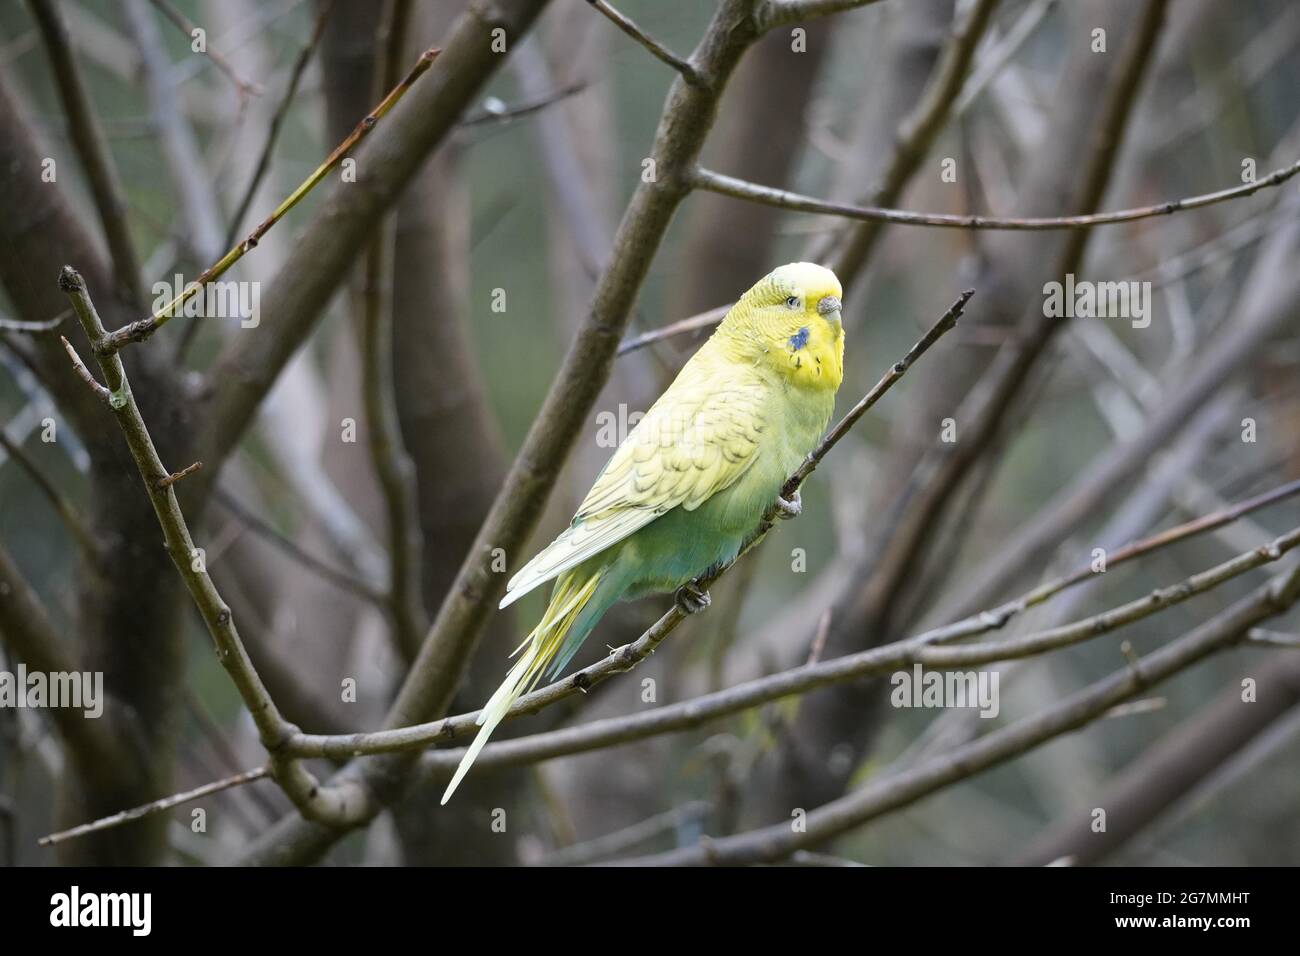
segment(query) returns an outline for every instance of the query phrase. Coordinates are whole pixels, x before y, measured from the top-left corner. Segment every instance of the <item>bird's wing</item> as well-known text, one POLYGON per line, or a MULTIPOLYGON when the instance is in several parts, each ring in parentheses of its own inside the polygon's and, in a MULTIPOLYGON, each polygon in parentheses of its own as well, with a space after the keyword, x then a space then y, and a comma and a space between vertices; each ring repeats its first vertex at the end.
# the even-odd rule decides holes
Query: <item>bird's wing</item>
POLYGON ((690 511, 735 482, 756 460, 764 424, 762 413, 765 385, 758 381, 731 381, 716 368, 701 364, 694 369, 689 365, 616 450, 579 508, 569 528, 511 578, 500 606, 505 607, 526 593, 620 541, 677 506, 690 511))

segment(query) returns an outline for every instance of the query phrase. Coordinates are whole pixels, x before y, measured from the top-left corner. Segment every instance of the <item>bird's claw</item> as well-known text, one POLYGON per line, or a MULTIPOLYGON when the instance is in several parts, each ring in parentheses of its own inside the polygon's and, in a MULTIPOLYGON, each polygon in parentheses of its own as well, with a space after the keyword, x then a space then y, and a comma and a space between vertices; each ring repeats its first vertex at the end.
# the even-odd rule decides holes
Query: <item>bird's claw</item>
POLYGON ((684 614, 691 615, 698 613, 709 607, 711 603, 711 597, 707 591, 702 591, 692 583, 687 583, 678 589, 675 596, 676 604, 684 614))
POLYGON ((775 502, 777 518, 783 520, 798 517, 802 511, 801 494, 797 489, 789 500, 778 495, 775 502))

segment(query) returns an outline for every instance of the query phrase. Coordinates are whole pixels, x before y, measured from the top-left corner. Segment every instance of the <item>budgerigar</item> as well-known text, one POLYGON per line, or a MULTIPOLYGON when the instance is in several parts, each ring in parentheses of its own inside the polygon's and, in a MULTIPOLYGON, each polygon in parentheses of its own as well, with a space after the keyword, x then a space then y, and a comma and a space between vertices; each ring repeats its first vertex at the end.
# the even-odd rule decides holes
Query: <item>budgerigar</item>
POLYGON ((518 659, 477 719, 481 727, 441 799, 446 803, 511 705, 544 675, 559 675, 604 613, 616 601, 675 590, 685 609, 696 610, 709 599, 688 587, 690 581, 735 558, 774 502, 786 514, 798 513, 799 503, 778 498, 785 480, 813 450, 828 425, 844 369, 840 282, 830 270, 808 262, 778 267, 747 291, 612 455, 566 530, 511 578, 501 608, 554 578, 551 598, 540 622, 516 652, 518 659))

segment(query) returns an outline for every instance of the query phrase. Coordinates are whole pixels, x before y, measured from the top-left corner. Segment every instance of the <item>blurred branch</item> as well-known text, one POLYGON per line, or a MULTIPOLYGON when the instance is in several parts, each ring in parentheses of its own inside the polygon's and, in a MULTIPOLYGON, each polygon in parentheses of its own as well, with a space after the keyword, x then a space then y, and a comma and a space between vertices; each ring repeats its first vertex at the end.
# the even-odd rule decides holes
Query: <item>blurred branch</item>
MULTIPOLYGON (((955 23, 921 95, 919 100, 899 124, 894 136, 892 149, 871 200, 873 207, 891 206, 901 198, 903 191, 951 115, 978 45, 987 30, 999 0, 977 0, 963 19, 955 23)), ((881 220, 857 227, 835 254, 833 268, 846 286, 852 283, 870 254, 881 231, 881 220)))
POLYGON ((85 558, 89 567, 96 567, 99 550, 89 529, 71 502, 45 473, 40 470, 18 442, 11 440, 5 430, 0 429, 0 447, 27 472, 63 522, 85 558))
POLYGON ((294 540, 283 534, 246 508, 232 495, 219 488, 212 493, 217 503, 227 510, 244 526, 272 544, 303 567, 340 588, 380 607, 386 604, 385 595, 368 583, 332 566, 302 549, 294 540))
POLYGON ((702 168, 695 169, 691 176, 692 184, 698 188, 736 198, 794 211, 835 216, 861 221, 932 227, 996 230, 1035 230, 1085 229, 1095 226, 1129 222, 1200 208, 1251 195, 1262 189, 1275 187, 1300 173, 1300 161, 1274 171, 1254 182, 1201 195, 1140 207, 1109 212, 1055 217, 1002 218, 974 215, 932 214, 877 207, 855 205, 813 198, 789 191, 748 182, 702 168))
POLYGON ((608 19, 626 35, 645 48, 654 56, 680 74, 687 83, 699 85, 704 81, 691 63, 681 58, 647 34, 630 19, 615 9, 605 0, 586 0, 590 5, 608 19))
POLYGON ((1243 306, 1241 320, 1218 337, 1213 349, 1205 350, 1197 363, 1177 376, 1176 385, 1147 416, 1139 433, 1103 453, 1017 532, 1014 540, 970 573, 969 579, 949 591, 934 613, 938 618, 964 613, 989 601, 992 595, 1034 564, 1045 550, 1065 538, 1078 523, 1094 513, 1113 491, 1146 465, 1154 448, 1160 447, 1186 426, 1219 388, 1256 356, 1269 340, 1291 324, 1300 294, 1300 278, 1278 273, 1294 246, 1280 233, 1278 241, 1252 272, 1249 282, 1257 290, 1243 306))
POLYGON ((766 31, 778 27, 846 11, 868 5, 876 0, 765 0, 756 7, 753 17, 760 30, 766 31))
POLYGON ((717 325, 725 316, 734 303, 730 303, 650 331, 624 339, 618 347, 617 355, 621 356, 659 341, 679 335, 694 332, 717 325))
POLYGON ((193 127, 182 111, 172 73, 172 65, 156 21, 144 0, 126 0, 122 8, 123 16, 138 48, 152 121, 157 133, 158 143, 180 207, 181 236, 200 261, 219 253, 221 238, 219 213, 193 127))
POLYGON ((13 332, 38 334, 56 330, 73 312, 69 309, 50 319, 42 321, 28 321, 8 319, 0 317, 0 332, 13 332))
MULTIPOLYGON (((84 662, 74 648, 68 644, 50 619, 38 596, 21 572, 6 549, 0 544, 0 637, 15 657, 34 671, 70 674, 80 671, 84 662)), ((117 740, 110 730, 110 721, 89 720, 78 710, 65 707, 52 707, 46 712, 78 760, 78 766, 84 770, 118 758, 120 751, 117 740)))
POLYGON ((486 107, 460 121, 458 125, 462 128, 501 125, 530 116, 545 109, 586 91, 590 84, 585 80, 577 80, 566 84, 545 95, 539 96, 511 105, 505 105, 495 108, 486 107))
POLYGON ((696 800, 677 806, 614 832, 582 843, 564 847, 548 854, 538 862, 541 866, 574 866, 586 864, 618 854, 661 834, 675 830, 684 824, 704 817, 710 808, 708 802, 696 800))
POLYGON ((70 134, 90 185, 91 196, 98 212, 122 297, 138 308, 148 301, 142 284, 140 263, 129 233, 126 197, 97 116, 71 49, 66 29, 52 0, 29 0, 48 55, 70 134))
POLYGON ((286 88, 277 105, 267 129, 266 139, 258 157, 253 174, 240 200, 230 218, 224 245, 228 247, 234 246, 241 225, 270 165, 270 160, 284 121, 294 101, 307 67, 324 31, 336 0, 326 0, 318 10, 310 38, 299 53, 292 67, 286 88))
MULTIPOLYGON (((91 235, 83 227, 84 215, 74 213, 67 189, 39 188, 48 153, 24 118, 19 104, 4 78, 0 76, 0 168, 6 172, 0 179, 0 249, 0 279, 15 318, 28 325, 49 323, 70 312, 65 299, 47 282, 36 282, 36 277, 57 273, 62 256, 76 257, 105 288, 117 288, 111 268, 102 263, 91 235)), ((98 461, 111 459, 115 451, 95 423, 101 415, 91 394, 66 375, 66 354, 55 336, 37 335, 18 340, 11 330, 0 329, 0 342, 28 364, 66 419, 82 439, 90 456, 98 461)), ((109 311, 120 316, 126 311, 115 296, 109 302, 109 311)))
POLYGON ((1091 806, 1105 807, 1110 825, 1101 832, 1092 829, 1084 812, 1064 815, 1013 856, 1017 866, 1040 866, 1067 859, 1071 865, 1092 865, 1106 858, 1128 842, 1271 727, 1291 713, 1300 701, 1300 659, 1290 654, 1269 663, 1256 679, 1260 692, 1255 702, 1243 703, 1241 684, 1231 681, 1213 701, 1138 754, 1100 793, 1090 796, 1091 806))
POLYGON ((242 336, 228 345, 213 367, 207 381, 220 384, 219 394, 213 396, 205 440, 213 449, 205 457, 220 460, 238 440, 282 370, 295 353, 346 275, 360 248, 378 222, 378 214, 392 203, 505 58, 492 50, 493 30, 502 29, 511 43, 517 42, 548 0, 521 0, 509 6, 472 0, 452 30, 438 67, 426 82, 417 85, 365 149, 355 184, 339 184, 324 202, 316 217, 298 236, 293 251, 274 279, 263 287, 262 311, 276 318, 276 333, 242 336))
MULTIPOLYGON (((234 83, 241 102, 252 96, 262 95, 263 90, 260 85, 243 79, 225 57, 205 42, 203 53, 234 83)), ((192 23, 168 0, 149 0, 157 9, 192 41, 197 27, 192 23)))
POLYGON ((778 861, 803 848, 817 845, 941 789, 974 776, 1101 717, 1118 704, 1188 668, 1211 655, 1239 642, 1251 626, 1287 611, 1300 596, 1300 568, 1283 573, 1189 633, 1055 705, 910 769, 878 780, 809 812, 803 830, 792 829, 788 821, 735 836, 704 840, 697 846, 623 862, 638 865, 729 865, 778 861))
POLYGON ((422 74, 427 71, 440 51, 431 48, 422 54, 405 78, 364 118, 347 138, 335 148, 322 164, 251 233, 201 274, 178 295, 151 316, 131 323, 111 333, 99 346, 105 356, 112 355, 129 343, 144 341, 176 315, 185 303, 203 290, 205 284, 219 277, 257 245, 262 236, 296 205, 363 139, 367 136, 422 74))
MULTIPOLYGON (((384 218, 367 250, 359 292, 362 368, 361 389, 368 447, 383 501, 390 558, 386 603, 391 617, 396 647, 407 663, 415 659, 427 623, 420 597, 421 547, 412 465, 403 445, 395 405, 395 382, 393 366, 393 312, 394 224, 391 214, 384 218)), ((395 83, 411 10, 409 0, 389 0, 380 33, 382 53, 375 71, 375 86, 382 91, 395 83)))
POLYGON ((963 86, 952 108, 953 114, 960 116, 975 102, 986 87, 1005 67, 1034 32, 1058 0, 1036 0, 1019 14, 1015 22, 986 57, 982 57, 978 67, 963 86))

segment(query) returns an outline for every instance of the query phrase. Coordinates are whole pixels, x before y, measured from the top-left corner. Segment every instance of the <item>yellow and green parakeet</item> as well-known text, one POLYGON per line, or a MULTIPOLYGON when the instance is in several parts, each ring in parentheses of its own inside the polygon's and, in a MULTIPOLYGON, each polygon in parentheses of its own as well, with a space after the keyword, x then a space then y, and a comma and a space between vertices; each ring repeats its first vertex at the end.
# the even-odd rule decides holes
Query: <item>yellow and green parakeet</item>
POLYGON ((445 805, 510 706, 545 674, 555 677, 569 663, 601 616, 617 600, 676 590, 684 610, 697 611, 709 600, 689 587, 690 581, 735 558, 774 502, 787 515, 798 513, 799 503, 778 498, 785 480, 813 450, 828 425, 843 372, 842 288, 832 271, 808 262, 779 266, 747 291, 612 455, 565 531, 510 579, 501 608, 552 579, 556 581, 540 622, 516 652, 519 658, 477 718, 481 727, 441 799, 445 805))

